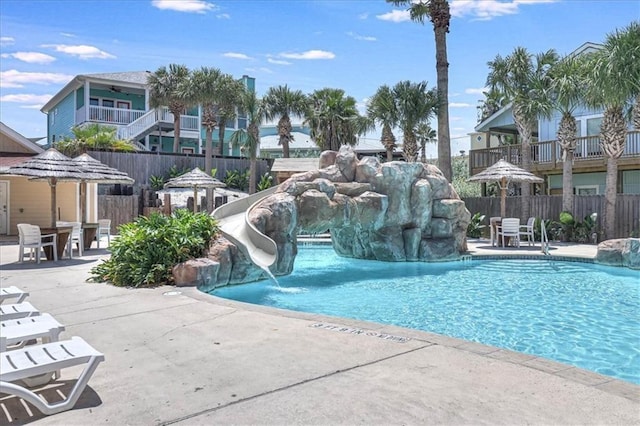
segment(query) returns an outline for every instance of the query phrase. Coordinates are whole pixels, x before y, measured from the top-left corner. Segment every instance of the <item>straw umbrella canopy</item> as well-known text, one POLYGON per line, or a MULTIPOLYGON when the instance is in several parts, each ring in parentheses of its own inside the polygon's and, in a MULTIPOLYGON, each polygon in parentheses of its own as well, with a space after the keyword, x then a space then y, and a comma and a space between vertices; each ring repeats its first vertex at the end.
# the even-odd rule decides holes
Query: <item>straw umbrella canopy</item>
POLYGON ((196 167, 192 171, 177 177, 171 179, 164 184, 164 188, 193 188, 194 192, 194 198, 193 211, 197 212, 197 204, 198 188, 213 188, 225 187, 227 185, 217 179, 210 176, 196 167))
POLYGON ((467 179, 468 182, 498 182, 501 190, 501 217, 506 217, 506 193, 509 182, 542 183, 544 180, 523 169, 511 164, 503 159, 500 159, 498 162, 479 173, 467 179))
POLYGON ((100 174, 94 173, 72 159, 62 154, 54 148, 51 148, 46 151, 18 165, 9 168, 2 174, 26 176, 30 178, 29 180, 44 181, 48 181, 51 191, 51 228, 56 227, 56 186, 58 182, 65 181, 81 181, 84 179, 98 179, 102 177, 100 174))
POLYGON ((84 168, 92 171, 95 176, 91 178, 84 179, 80 181, 81 217, 83 222, 86 222, 86 185, 88 182, 106 184, 123 184, 132 185, 135 181, 126 174, 126 173, 111 167, 105 164, 85 153, 84 153, 72 159, 84 168))

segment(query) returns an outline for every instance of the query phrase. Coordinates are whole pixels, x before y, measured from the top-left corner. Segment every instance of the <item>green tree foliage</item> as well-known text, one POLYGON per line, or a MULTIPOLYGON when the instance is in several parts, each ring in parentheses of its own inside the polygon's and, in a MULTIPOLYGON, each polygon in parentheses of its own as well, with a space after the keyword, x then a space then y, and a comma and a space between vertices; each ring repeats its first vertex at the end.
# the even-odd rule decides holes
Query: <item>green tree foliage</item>
POLYGON ((178 209, 169 217, 155 212, 148 217, 140 216, 133 222, 119 226, 119 238, 113 240, 110 247, 111 257, 91 270, 91 280, 95 282, 108 282, 116 286, 131 287, 146 287, 173 283, 172 268, 176 265, 187 260, 203 256, 208 248, 212 240, 218 233, 217 221, 206 213, 193 213, 185 209, 178 209))
POLYGON ((62 153, 70 157, 75 157, 85 152, 90 149, 97 150, 109 150, 125 152, 132 152, 136 150, 134 146, 129 141, 118 139, 116 135, 116 128, 111 126, 98 124, 92 124, 81 127, 77 126, 72 128, 73 137, 66 137, 55 144, 56 149, 62 153))

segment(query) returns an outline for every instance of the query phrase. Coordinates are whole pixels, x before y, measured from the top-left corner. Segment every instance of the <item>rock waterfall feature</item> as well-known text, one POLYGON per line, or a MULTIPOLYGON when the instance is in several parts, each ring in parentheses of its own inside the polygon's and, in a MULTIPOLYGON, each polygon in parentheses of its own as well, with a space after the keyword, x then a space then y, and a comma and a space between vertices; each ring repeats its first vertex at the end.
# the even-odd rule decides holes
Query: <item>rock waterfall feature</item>
MULTIPOLYGON (((278 191, 260 201, 249 213, 249 220, 257 229, 275 241, 278 251, 278 261, 270 268, 275 276, 292 273, 297 250, 297 233, 330 233, 334 249, 340 256, 383 261, 444 261, 457 260, 466 249, 466 231, 471 215, 451 185, 436 166, 420 163, 393 162, 381 163, 374 157, 366 157, 359 161, 352 148, 344 147, 338 152, 324 152, 320 159, 320 169, 294 175, 282 184, 278 191)), ((208 288, 253 281, 261 277, 262 271, 253 265, 237 247, 225 240, 213 244, 208 258, 220 264, 219 271, 203 286, 208 288)))

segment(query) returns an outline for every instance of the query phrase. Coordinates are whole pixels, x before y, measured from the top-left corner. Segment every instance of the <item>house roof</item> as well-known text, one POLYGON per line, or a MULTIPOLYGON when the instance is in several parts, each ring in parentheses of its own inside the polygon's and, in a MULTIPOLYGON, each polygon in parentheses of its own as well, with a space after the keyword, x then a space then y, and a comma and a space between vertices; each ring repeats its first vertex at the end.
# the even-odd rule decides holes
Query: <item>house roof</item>
POLYGON ((272 166, 271 171, 274 172, 304 172, 312 170, 317 170, 319 165, 319 158, 276 158, 272 166))
POLYGON ((35 154, 38 154, 44 152, 44 149, 40 146, 3 123, 0 121, 0 132, 19 145, 30 151, 35 154))
POLYGON ((40 110, 46 114, 56 105, 70 93, 83 85, 87 81, 110 85, 116 84, 122 86, 126 86, 138 88, 144 88, 147 83, 147 78, 150 73, 149 71, 133 71, 129 72, 98 73, 90 74, 82 74, 75 77, 46 103, 40 110))
POLYGON ((18 165, 34 157, 31 156, 6 156, 2 155, 4 156, 0 156, 0 172, 5 172, 10 167, 18 165))

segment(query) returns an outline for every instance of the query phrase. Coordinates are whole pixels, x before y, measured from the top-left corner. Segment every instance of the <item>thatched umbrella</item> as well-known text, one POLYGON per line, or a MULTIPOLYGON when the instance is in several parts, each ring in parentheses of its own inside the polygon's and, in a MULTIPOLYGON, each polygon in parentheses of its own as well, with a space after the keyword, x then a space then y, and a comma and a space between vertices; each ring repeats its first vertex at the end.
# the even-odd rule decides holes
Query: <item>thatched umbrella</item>
POLYGON ((501 190, 501 217, 506 217, 506 193, 509 182, 513 182, 540 183, 544 181, 542 178, 538 177, 527 171, 511 164, 500 158, 498 162, 479 173, 467 179, 470 182, 498 182, 501 190))
POLYGON ((46 180, 49 184, 51 191, 51 227, 56 228, 56 186, 59 181, 81 181, 84 179, 100 179, 102 176, 84 167, 70 158, 62 154, 54 148, 51 148, 46 151, 18 165, 9 168, 2 174, 27 176, 32 180, 46 180))
POLYGON ((193 212, 197 211, 198 188, 214 188, 225 187, 227 185, 217 179, 210 176, 196 167, 191 171, 175 178, 171 179, 164 184, 164 188, 189 188, 193 187, 194 191, 194 197, 193 212))
POLYGON ((85 153, 72 159, 81 165, 86 169, 91 170, 95 176, 91 178, 81 180, 80 185, 80 196, 81 218, 83 222, 86 222, 86 182, 108 184, 123 184, 132 185, 135 181, 126 174, 126 173, 111 167, 105 164, 85 153))

